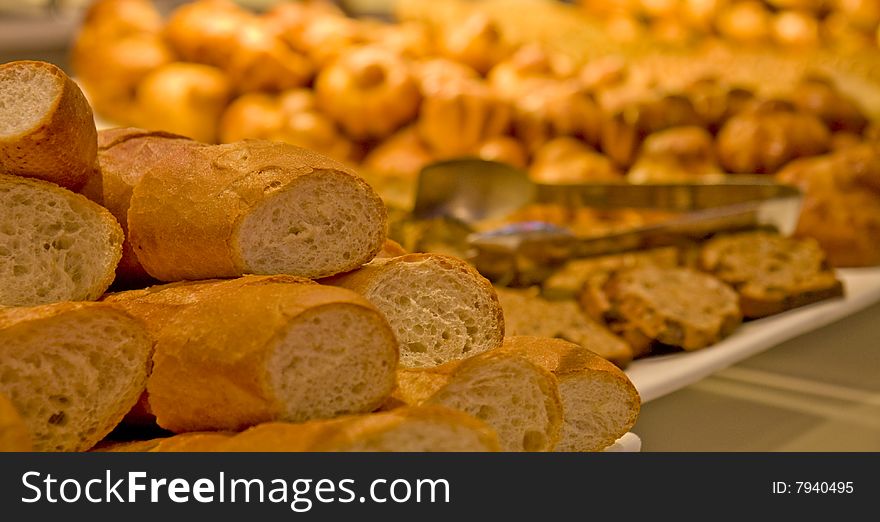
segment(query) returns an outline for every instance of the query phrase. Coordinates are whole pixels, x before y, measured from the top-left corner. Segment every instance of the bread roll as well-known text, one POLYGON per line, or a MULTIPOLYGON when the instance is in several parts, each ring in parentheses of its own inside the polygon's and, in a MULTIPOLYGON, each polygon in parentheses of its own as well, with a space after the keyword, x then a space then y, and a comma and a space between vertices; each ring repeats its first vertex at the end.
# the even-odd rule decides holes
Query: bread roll
POLYGON ((623 368, 632 361, 634 355, 631 347, 623 340, 611 332, 607 328, 584 313, 574 299, 548 300, 539 295, 537 288, 525 289, 498 288, 497 293, 504 311, 506 336, 533 336, 547 338, 557 338, 572 342, 584 347, 623 368))
POLYGON ((304 86, 310 81, 314 73, 314 67, 306 57, 293 50, 281 39, 262 24, 247 24, 239 30, 236 46, 225 69, 238 92, 271 91, 280 91, 304 86))
POLYGON ((415 179, 423 167, 435 160, 436 156, 426 145, 421 138, 415 127, 411 126, 399 131, 389 137, 368 153, 363 162, 363 167, 367 170, 389 176, 411 179, 415 179))
POLYGON ((115 269, 121 257, 123 235, 120 226, 108 211, 82 196, 47 182, 0 174, 0 282, 0 306, 26 306, 61 301, 95 300, 112 284, 115 269))
POLYGON ((33 438, 34 449, 38 451, 81 451, 89 449, 111 431, 134 404, 143 390, 146 381, 152 343, 144 327, 130 316, 104 303, 58 303, 38 307, 0 309, 0 393, 7 395, 22 415, 33 438))
POLYGON ((0 452, 13 452, 32 451, 31 437, 26 424, 10 400, 0 392, 0 452))
POLYGON ((485 141, 478 145, 474 152, 479 158, 489 161, 495 161, 505 163, 520 168, 525 168, 528 160, 528 156, 526 151, 522 144, 517 140, 508 136, 496 136, 485 141))
POLYGON ((377 259, 360 269, 322 282, 355 290, 376 305, 388 319, 400 344, 401 365, 405 367, 428 367, 474 355, 501 346, 504 329, 502 310, 494 289, 489 282, 467 263, 457 258, 438 254, 410 254, 390 259, 377 259))
POLYGON ((232 89, 228 78, 220 69, 207 65, 178 62, 174 62, 155 69, 145 76, 138 86, 136 96, 137 112, 137 126, 152 130, 167 131, 207 143, 217 143, 217 132, 221 116, 231 96, 232 89))
POLYGON ((149 404, 161 427, 176 432, 207 430, 237 430, 263 422, 278 420, 299 421, 372 411, 391 393, 398 356, 394 334, 382 314, 360 296, 347 290, 311 284, 268 283, 257 285, 243 285, 220 292, 210 292, 190 305, 181 307, 175 317, 157 334, 153 370, 148 382, 149 404))
POLYGON ((627 173, 627 180, 632 183, 703 180, 724 176, 715 157, 715 149, 712 135, 700 126, 681 126, 661 131, 648 136, 643 143, 635 163, 627 173))
POLYGON ((217 67, 226 68, 237 48, 239 35, 243 27, 255 23, 255 16, 230 0, 197 0, 180 6, 172 12, 165 27, 164 36, 178 56, 184 61, 211 65, 217 67))
POLYGON ((175 134, 132 128, 105 129, 98 133, 98 175, 83 188, 83 194, 108 209, 118 221, 125 235, 122 247, 122 256, 116 270, 116 285, 123 287, 143 286, 153 280, 142 267, 130 243, 127 216, 133 188, 150 168, 161 158, 172 157, 177 154, 180 148, 203 146, 198 143, 175 134))
POLYGON ((715 275, 736 289, 739 295, 740 307, 745 318, 759 318, 774 314, 822 300, 843 295, 843 286, 832 271, 827 268, 824 254, 816 241, 811 239, 795 239, 764 231, 757 231, 717 236, 703 245, 700 254, 701 268, 715 275))
POLYGON ((502 347, 503 351, 523 356, 535 364, 549 371, 556 377, 563 408, 563 425, 560 439, 553 449, 557 451, 570 452, 601 451, 612 444, 631 429, 635 423, 640 409, 641 399, 634 385, 620 369, 584 347, 563 340, 538 337, 508 337, 502 347))
POLYGON ((87 180, 95 166, 97 147, 96 130, 92 110, 78 86, 57 67, 49 63, 32 61, 18 61, 0 65, 0 162, 4 173, 30 177, 50 181, 72 190, 78 190, 87 180))
POLYGON ((173 157, 161 158, 133 190, 128 217, 131 243, 145 271, 156 279, 167 281, 233 277, 248 273, 266 274, 285 273, 313 278, 332 275, 354 269, 373 258, 385 239, 386 212, 381 200, 367 183, 346 167, 316 153, 290 145, 260 141, 246 141, 233 144, 187 149, 173 157))
POLYGON ((384 243, 382 248, 376 257, 379 258, 391 258, 401 256, 408 254, 408 252, 397 242, 391 239, 386 239, 385 243, 384 243))
POLYGON ((405 404, 436 404, 461 410, 483 420, 497 432, 502 451, 550 451, 559 441, 562 425, 562 404, 556 380, 550 372, 536 365, 520 355, 493 351, 461 361, 455 361, 435 368, 401 369, 398 373, 398 385, 392 400, 405 404))
POLYGON ((443 57, 465 64, 482 74, 486 73, 509 54, 512 46, 505 38, 499 26, 485 14, 475 11, 468 16, 447 25, 442 30, 437 43, 438 50, 443 57))
POLYGON ((619 181, 623 179, 623 173, 619 171, 608 157, 596 151, 576 138, 565 136, 546 141, 535 153, 533 161, 529 169, 530 178, 534 181, 540 183, 580 183, 592 181, 619 181))

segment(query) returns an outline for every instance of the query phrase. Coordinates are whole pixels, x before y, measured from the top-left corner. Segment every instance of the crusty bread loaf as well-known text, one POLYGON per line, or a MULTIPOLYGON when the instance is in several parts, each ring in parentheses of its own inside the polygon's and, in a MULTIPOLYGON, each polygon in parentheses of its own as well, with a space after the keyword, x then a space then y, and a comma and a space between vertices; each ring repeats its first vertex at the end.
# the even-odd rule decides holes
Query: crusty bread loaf
POLYGON ((112 284, 115 269, 120 258, 123 233, 118 223, 108 211, 82 196, 44 181, 0 174, 0 282, 0 306, 27 306, 67 300, 95 300, 112 284))
POLYGON ((504 330, 503 313, 494 289, 488 281, 463 260, 441 254, 410 254, 398 257, 376 260, 354 271, 323 282, 351 289, 363 295, 379 308, 388 319, 400 344, 401 365, 405 367, 430 367, 477 354, 501 346, 504 330))
POLYGON ((742 319, 736 292, 725 283, 710 275, 688 268, 637 267, 612 273, 600 288, 586 287, 582 298, 585 309, 607 321, 612 330, 626 337, 641 338, 648 342, 656 342, 689 350, 696 350, 710 345, 729 335, 740 323, 742 319))
POLYGON ((438 406, 401 407, 392 411, 298 424, 271 423, 252 428, 217 445, 219 451, 323 451, 346 452, 476 452, 497 451, 499 447, 497 435, 487 424, 463 412, 438 406))
POLYGON ((151 276, 164 281, 189 280, 237 276, 247 273, 288 273, 312 278, 328 276, 354 269, 372 259, 380 249, 385 239, 386 212, 381 200, 368 184, 346 167, 321 155, 292 145, 254 140, 210 147, 188 148, 173 156, 160 158, 133 190, 128 217, 130 240, 141 264, 151 276))
POLYGON ((128 238, 128 222, 127 215, 133 188, 159 158, 173 156, 182 147, 198 147, 203 145, 178 135, 157 131, 150 131, 134 128, 118 128, 98 131, 98 171, 82 190, 83 194, 108 209, 118 221, 126 237, 122 245, 122 256, 116 271, 116 287, 126 287, 143 286, 153 281, 140 264, 128 238))
POLYGON ((763 317, 822 300, 843 295, 843 285, 833 272, 827 268, 824 254, 816 241, 812 239, 792 239, 767 231, 754 231, 715 237, 704 244, 700 254, 701 267, 734 287, 739 294, 739 304, 745 318, 763 317))
POLYGON ((97 144, 96 131, 92 110, 78 86, 57 67, 49 63, 32 61, 19 61, 0 65, 0 164, 4 173, 37 178, 53 182, 75 191, 85 183, 95 165, 97 144))
POLYGON ((32 451, 31 438, 27 426, 15 407, 9 399, 0 392, 0 452, 32 451))
POLYGON ((152 342, 143 326, 127 314, 103 303, 57 303, 38 307, 0 309, 0 392, 7 395, 22 415, 32 435, 34 448, 39 451, 81 451, 89 449, 112 430, 137 400, 144 387, 147 376, 152 342))
POLYGON ((149 404, 160 426, 175 432, 224 429, 235 430, 272 420, 299 421, 370 411, 379 406, 392 391, 398 356, 393 332, 384 317, 367 300, 348 290, 312 284, 290 283, 266 283, 206 291, 192 304, 179 308, 173 319, 159 331, 156 337, 153 371, 148 382, 149 404))
POLYGON ((466 412, 484 421, 497 432, 502 451, 550 451, 560 439, 562 424, 562 404, 556 380, 550 372, 519 355, 494 350, 462 361, 456 361, 434 368, 398 370, 398 386, 391 400, 386 403, 386 408, 400 404, 438 404, 466 412))
POLYGON ((386 239, 380 251, 375 258, 392 258, 409 254, 400 243, 391 239, 386 239))
POLYGON ((599 451, 609 446, 631 429, 635 423, 640 409, 641 399, 634 385, 621 370, 598 355, 576 344, 562 340, 537 337, 515 337, 507 337, 501 350, 523 356, 535 364, 553 373, 557 380, 563 408, 563 426, 560 440, 553 449, 557 451, 599 451))
POLYGON ((563 339, 582 346, 621 367, 626 366, 633 358, 633 350, 626 342, 611 332, 603 325, 585 314, 576 301, 572 299, 556 300, 544 299, 535 287, 526 289, 495 288, 504 312, 505 336, 531 336, 563 339))

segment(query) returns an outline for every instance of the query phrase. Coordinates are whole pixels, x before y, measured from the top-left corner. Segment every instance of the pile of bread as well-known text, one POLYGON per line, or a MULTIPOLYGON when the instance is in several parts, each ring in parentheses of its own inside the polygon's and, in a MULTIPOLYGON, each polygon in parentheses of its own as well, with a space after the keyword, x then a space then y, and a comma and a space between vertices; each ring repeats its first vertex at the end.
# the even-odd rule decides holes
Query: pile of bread
MULTIPOLYGON (((753 86, 733 85, 717 77, 698 78, 684 86, 660 88, 634 72, 627 62, 610 56, 580 65, 540 44, 517 44, 491 17, 476 10, 454 23, 411 20, 394 24, 348 18, 324 2, 283 2, 262 15, 247 11, 226 0, 199 0, 179 7, 163 19, 149 0, 97 0, 87 12, 73 52, 73 67, 99 115, 117 124, 171 132, 208 143, 235 142, 245 138, 278 140, 315 150, 367 171, 411 180, 421 167, 434 160, 469 155, 526 167, 537 181, 555 183, 612 180, 651 182, 716 178, 727 173, 777 173, 805 156, 842 164, 837 154, 875 157, 880 132, 856 101, 843 93, 827 77, 809 73, 782 95, 769 95, 753 86)), ((836 180, 832 203, 841 221, 853 222, 855 241, 880 245, 880 195, 871 186, 836 180), (868 204, 865 209, 847 204, 851 193, 868 204)), ((812 209, 825 203, 828 193, 808 188, 806 197, 823 201, 806 205, 799 235, 818 238, 835 266, 878 264, 880 248, 869 247, 870 253, 846 254, 850 246, 828 240, 822 216, 812 209)), ((781 178, 810 188, 808 168, 799 167, 781 178)))
POLYGON ((91 110, 79 88, 59 68, 41 61, 0 64, 0 371, 0 450, 81 451, 92 449, 149 451, 595 451, 604 449, 633 427, 640 405, 638 392, 618 368, 579 344, 549 338, 505 336, 504 317, 492 285, 461 259, 437 254, 408 254, 386 239, 386 210, 373 189, 345 165, 311 151, 283 143, 255 140, 213 146, 168 133, 125 128, 96 131, 91 110), (127 438, 142 438, 162 427, 162 437, 123 442, 106 438, 122 424, 127 438))
POLYGON ((849 50, 875 47, 880 41, 880 4, 873 0, 630 0, 611 2, 596 0, 579 0, 579 4, 591 14, 601 16, 611 37, 630 39, 647 34, 663 42, 682 44, 713 36, 724 38, 740 44, 774 44, 790 47, 806 47, 824 44, 849 50))

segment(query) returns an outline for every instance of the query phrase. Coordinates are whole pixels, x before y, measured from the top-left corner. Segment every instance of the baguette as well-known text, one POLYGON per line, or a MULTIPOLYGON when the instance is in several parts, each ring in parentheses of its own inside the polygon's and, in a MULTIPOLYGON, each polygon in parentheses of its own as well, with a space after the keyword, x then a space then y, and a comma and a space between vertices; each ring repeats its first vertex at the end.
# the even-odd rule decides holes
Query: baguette
POLYGON ((26 424, 10 400, 0 392, 0 452, 13 452, 32 451, 31 437, 26 424))
POLYGON ((465 261, 449 256, 437 254, 410 254, 399 257, 375 260, 357 270, 322 282, 351 289, 363 295, 381 310, 393 327, 400 345, 401 365, 407 367, 429 367, 481 353, 500 346, 503 340, 504 326, 503 313, 494 289, 490 283, 465 261))
POLYGON ((5 173, 36 178, 52 182, 72 190, 77 190, 85 184, 95 166, 97 149, 96 129, 92 110, 79 87, 59 68, 49 63, 33 61, 18 61, 0 65, 0 163, 5 173))
POLYGON ((637 390, 623 371, 588 349, 563 340, 537 337, 508 337, 502 347, 503 351, 520 355, 550 372, 557 378, 563 409, 563 425, 560 439, 553 449, 557 451, 570 452, 601 451, 612 444, 631 429, 635 423, 640 409, 641 400, 637 390))
POLYGON ((0 174, 0 292, 0 306, 27 306, 62 301, 95 300, 112 284, 115 269, 120 259, 123 234, 119 224, 107 210, 80 195, 44 181, 0 174))
POLYGON ((312 284, 267 283, 263 284, 246 284, 206 291, 190 305, 180 307, 172 320, 159 331, 156 337, 153 371, 147 385, 150 406, 159 426, 174 432, 210 430, 237 430, 267 421, 302 421, 370 411, 379 406, 392 391, 398 356, 395 337, 386 319, 367 301, 351 291, 312 284))
POLYGON ((556 380, 551 373, 519 355, 494 350, 462 361, 454 361, 438 367, 422 369, 401 369, 398 373, 398 387, 386 407, 398 405, 436 404, 461 410, 483 420, 497 432, 502 451, 550 451, 557 443, 561 435, 563 408, 556 380))
POLYGON ((538 295, 537 288, 523 289, 496 288, 504 312, 506 336, 531 336, 563 339, 586 348, 621 367, 625 367, 633 358, 633 350, 626 342, 607 329, 604 325, 586 315, 575 300, 549 300, 538 295))
POLYGON ((713 274, 735 288, 739 296, 739 304, 745 318, 760 318, 823 300, 843 295, 843 284, 827 266, 824 254, 815 240, 787 238, 771 232, 756 231, 715 237, 704 244, 700 254, 701 268, 713 274))
POLYGON ((108 209, 118 221, 125 235, 122 247, 122 256, 116 271, 116 286, 127 287, 143 286, 153 281, 140 264, 128 238, 129 233, 127 216, 133 188, 160 157, 168 157, 179 153, 180 147, 197 147, 203 145, 178 135, 156 131, 150 131, 134 128, 119 128, 99 131, 98 136, 98 168, 97 173, 82 190, 83 194, 108 209))
POLYGON ((33 438, 33 448, 38 451, 81 451, 89 449, 111 431, 138 399, 146 381, 152 343, 144 327, 130 316, 104 303, 57 303, 38 307, 0 309, 0 393, 7 395, 22 415, 33 438))
POLYGON ((312 278, 328 276, 354 269, 372 259, 380 249, 385 239, 386 211, 382 201, 367 183, 346 167, 326 157, 292 145, 254 140, 210 147, 187 148, 172 157, 160 158, 133 189, 128 217, 131 244, 140 262, 148 274, 162 281, 193 280, 221 277, 234 277, 247 273, 269 274, 286 273, 312 278))

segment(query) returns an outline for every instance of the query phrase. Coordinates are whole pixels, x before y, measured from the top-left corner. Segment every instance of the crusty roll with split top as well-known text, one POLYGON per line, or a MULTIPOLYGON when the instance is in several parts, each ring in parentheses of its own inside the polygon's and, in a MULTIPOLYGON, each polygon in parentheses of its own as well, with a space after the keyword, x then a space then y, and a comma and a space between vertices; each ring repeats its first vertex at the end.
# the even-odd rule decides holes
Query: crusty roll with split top
POLYGON ((405 367, 428 367, 471 356, 501 346, 504 329, 502 310, 492 284, 462 259, 438 254, 409 254, 400 257, 377 259, 357 270, 322 282, 355 290, 376 305, 389 320, 400 344, 401 365, 405 367))
POLYGON ((352 270, 371 260, 381 248, 385 238, 386 212, 381 200, 369 185, 348 168, 319 154, 292 145, 254 140, 225 145, 187 149, 177 156, 160 159, 133 190, 128 218, 131 243, 143 267, 151 276, 164 281, 190 280, 238 276, 246 273, 267 274, 285 273, 312 278, 327 276, 352 270))
POLYGON ((0 163, 4 173, 46 180, 75 191, 83 186, 94 169, 97 151, 97 134, 92 110, 79 87, 59 68, 49 63, 32 61, 18 61, 0 65, 0 163))

